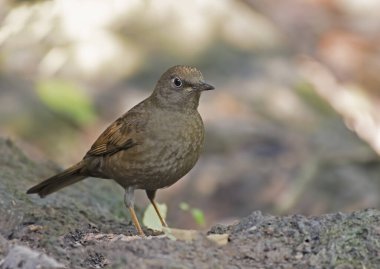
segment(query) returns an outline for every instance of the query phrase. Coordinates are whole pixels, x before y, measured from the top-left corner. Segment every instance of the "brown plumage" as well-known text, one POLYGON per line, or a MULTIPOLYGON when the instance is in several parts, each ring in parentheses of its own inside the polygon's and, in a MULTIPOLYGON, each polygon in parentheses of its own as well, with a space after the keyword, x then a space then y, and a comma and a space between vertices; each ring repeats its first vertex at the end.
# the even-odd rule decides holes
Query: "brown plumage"
POLYGON ((156 190, 173 184, 191 170, 197 161, 203 145, 204 135, 204 129, 202 120, 197 110, 200 96, 202 91, 214 89, 211 85, 204 82, 202 74, 196 68, 185 66, 174 66, 165 72, 159 80, 152 94, 146 99, 134 107, 115 121, 101 134, 81 161, 75 165, 29 189, 26 193, 36 193, 43 197, 88 177, 95 177, 113 179, 125 189, 125 203, 129 210, 133 221, 140 235, 144 235, 134 211, 134 189, 144 189, 153 205, 163 225, 167 226, 154 201, 156 190))

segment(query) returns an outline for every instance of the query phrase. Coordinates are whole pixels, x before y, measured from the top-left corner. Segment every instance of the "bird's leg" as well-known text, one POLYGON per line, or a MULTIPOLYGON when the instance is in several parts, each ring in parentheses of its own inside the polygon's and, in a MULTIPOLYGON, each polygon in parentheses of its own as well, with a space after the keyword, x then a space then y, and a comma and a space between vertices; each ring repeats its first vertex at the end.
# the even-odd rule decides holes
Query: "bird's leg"
POLYGON ((135 188, 130 186, 125 189, 124 201, 130 213, 131 217, 132 220, 140 236, 145 236, 145 235, 140 225, 135 212, 134 207, 134 192, 135 188))
POLYGON ((158 216, 163 227, 168 227, 167 223, 165 221, 162 217, 158 208, 154 200, 156 192, 156 190, 146 190, 146 195, 147 193, 148 198, 152 204, 158 216))

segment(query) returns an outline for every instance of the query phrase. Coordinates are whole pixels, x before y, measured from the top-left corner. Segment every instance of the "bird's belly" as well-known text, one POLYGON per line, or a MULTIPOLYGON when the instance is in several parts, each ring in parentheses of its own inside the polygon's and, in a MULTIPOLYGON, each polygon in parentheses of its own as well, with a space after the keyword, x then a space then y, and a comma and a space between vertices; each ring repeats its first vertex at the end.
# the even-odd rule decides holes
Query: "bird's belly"
POLYGON ((166 187, 173 184, 191 170, 197 161, 202 147, 203 138, 199 133, 199 138, 190 142, 186 139, 179 137, 165 141, 159 141, 155 140, 147 141, 142 145, 138 145, 126 151, 122 151, 109 157, 107 161, 107 176, 113 179, 124 187, 131 186, 142 189, 149 189, 153 190, 166 187))

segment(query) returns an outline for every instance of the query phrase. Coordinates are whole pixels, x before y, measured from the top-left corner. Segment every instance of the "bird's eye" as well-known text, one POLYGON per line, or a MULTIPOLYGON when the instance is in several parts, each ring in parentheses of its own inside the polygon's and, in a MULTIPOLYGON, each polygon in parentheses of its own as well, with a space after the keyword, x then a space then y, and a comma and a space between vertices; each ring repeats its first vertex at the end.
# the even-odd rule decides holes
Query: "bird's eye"
POLYGON ((180 88, 182 85, 182 80, 180 78, 176 77, 172 79, 172 82, 175 87, 180 88))

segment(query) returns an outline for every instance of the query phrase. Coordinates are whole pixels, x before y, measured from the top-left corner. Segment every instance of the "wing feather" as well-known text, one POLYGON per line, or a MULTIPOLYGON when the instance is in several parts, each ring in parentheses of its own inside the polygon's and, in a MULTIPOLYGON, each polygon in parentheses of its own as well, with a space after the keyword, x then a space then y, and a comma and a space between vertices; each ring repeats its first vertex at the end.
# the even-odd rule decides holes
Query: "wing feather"
POLYGON ((99 137, 94 143, 91 148, 87 153, 86 156, 90 156, 111 155, 121 150, 125 150, 130 148, 137 144, 133 137, 135 133, 133 129, 133 121, 128 123, 126 115, 124 115, 111 124, 99 137))

